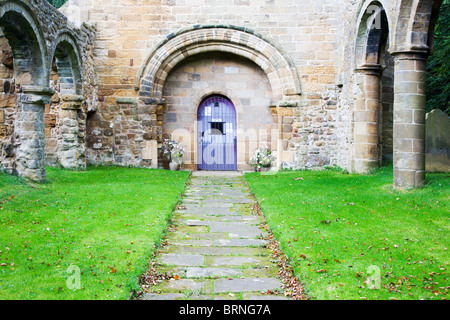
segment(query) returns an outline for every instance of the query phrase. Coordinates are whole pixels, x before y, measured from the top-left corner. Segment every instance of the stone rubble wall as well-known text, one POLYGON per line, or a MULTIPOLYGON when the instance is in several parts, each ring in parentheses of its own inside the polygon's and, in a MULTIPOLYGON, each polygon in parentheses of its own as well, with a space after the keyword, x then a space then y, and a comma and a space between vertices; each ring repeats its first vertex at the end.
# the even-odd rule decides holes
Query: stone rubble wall
POLYGON ((14 71, 11 51, 6 38, 2 36, 0 39, 0 54, 1 58, 0 71, 0 88, 3 89, 0 94, 0 165, 7 173, 13 173, 14 169, 14 164, 15 154, 13 136, 16 113, 17 95, 15 92, 14 77, 14 71))
MULTIPOLYGON (((37 41, 44 44, 41 51, 44 68, 37 68, 31 71, 33 79, 39 79, 45 90, 28 88, 33 95, 47 94, 45 87, 54 89, 53 97, 46 99, 31 98, 44 103, 42 112, 38 111, 38 119, 42 115, 43 126, 42 143, 34 141, 31 145, 44 149, 44 139, 46 144, 45 149, 46 165, 60 165, 73 168, 85 168, 85 144, 86 134, 85 130, 86 114, 97 109, 97 76, 93 67, 93 52, 95 37, 95 29, 91 24, 83 23, 78 29, 61 13, 45 1, 31 0, 29 1, 0 1, 3 12, 13 11, 17 15, 22 15, 22 20, 16 20, 18 30, 28 30, 26 24, 30 25, 37 41), (72 159, 62 160, 59 150, 65 147, 66 141, 61 138, 64 133, 61 116, 60 105, 61 98, 60 85, 57 75, 53 69, 53 52, 61 39, 73 39, 74 47, 70 48, 78 61, 77 72, 81 76, 80 93, 83 97, 83 102, 76 117, 77 137, 71 143, 74 150, 72 159)), ((19 71, 14 72, 14 65, 7 35, 0 37, 4 60, 0 66, 2 74, 0 78, 11 83, 11 93, 2 93, 0 113, 0 139, 1 143, 0 164, 2 169, 10 173, 16 172, 22 175, 28 175, 23 173, 21 167, 30 165, 35 167, 33 156, 43 157, 43 151, 31 154, 21 151, 26 149, 19 147, 29 142, 22 140, 31 137, 38 137, 42 134, 23 135, 17 126, 24 126, 21 121, 24 117, 24 110, 32 108, 23 108, 21 100, 17 100, 17 95, 25 96, 22 91, 22 84, 28 85, 19 71), (21 159, 21 165, 17 163, 16 159, 21 159), (7 56, 11 60, 9 66, 7 60, 7 56)), ((38 180, 45 180, 45 170, 38 169, 39 174, 30 174, 38 180)), ((26 121, 35 118, 30 113, 26 121)), ((35 125, 36 130, 41 130, 41 126, 35 125)), ((4 26, 8 27, 7 20, 4 26)))

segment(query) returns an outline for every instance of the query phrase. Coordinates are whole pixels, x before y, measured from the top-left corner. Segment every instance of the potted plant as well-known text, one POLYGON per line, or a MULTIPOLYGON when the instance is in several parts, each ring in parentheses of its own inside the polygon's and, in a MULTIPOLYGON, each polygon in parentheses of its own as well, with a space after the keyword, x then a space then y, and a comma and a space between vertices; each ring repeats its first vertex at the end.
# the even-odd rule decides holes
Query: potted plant
POLYGON ((162 151, 163 157, 167 159, 170 163, 169 164, 170 170, 178 170, 178 167, 182 164, 183 160, 182 161, 185 150, 185 146, 181 145, 178 141, 169 139, 164 139, 162 146, 162 151))
POLYGON ((255 151, 255 153, 249 162, 253 167, 255 170, 260 172, 262 171, 266 171, 270 170, 272 163, 272 153, 270 149, 266 146, 262 146, 255 151))

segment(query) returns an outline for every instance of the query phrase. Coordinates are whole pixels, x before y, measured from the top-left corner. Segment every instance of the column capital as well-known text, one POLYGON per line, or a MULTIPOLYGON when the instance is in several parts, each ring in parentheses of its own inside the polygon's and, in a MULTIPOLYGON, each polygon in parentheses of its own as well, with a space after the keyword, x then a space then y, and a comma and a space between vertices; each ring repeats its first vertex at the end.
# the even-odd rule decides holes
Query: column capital
POLYGON ((85 98, 81 95, 62 95, 61 98, 63 102, 60 107, 65 110, 77 110, 81 109, 82 102, 84 99, 85 98))
POLYGON ((20 102, 26 104, 42 104, 42 105, 50 103, 51 99, 51 96, 55 93, 54 89, 48 87, 38 86, 21 86, 20 102))
POLYGON ((355 69, 360 72, 364 73, 368 75, 380 76, 382 70, 382 66, 379 64, 364 64, 360 66, 355 69))
POLYGON ((429 53, 426 51, 398 51, 396 52, 392 52, 391 55, 393 55, 395 60, 419 60, 426 61, 428 58, 429 53))
POLYGON ((84 99, 85 98, 81 95, 61 95, 61 99, 65 102, 82 102, 84 99))

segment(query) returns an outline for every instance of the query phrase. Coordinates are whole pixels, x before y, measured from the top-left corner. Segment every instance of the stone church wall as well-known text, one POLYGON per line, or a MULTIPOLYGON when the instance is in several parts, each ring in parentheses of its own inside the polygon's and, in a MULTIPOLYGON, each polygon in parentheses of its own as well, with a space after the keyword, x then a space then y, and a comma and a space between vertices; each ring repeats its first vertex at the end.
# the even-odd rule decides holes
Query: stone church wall
MULTIPOLYGON (((156 167, 161 166, 158 152, 164 136, 185 127, 192 137, 185 161, 195 162, 195 128, 190 123, 202 98, 210 94, 223 94, 232 100, 239 112, 238 121, 242 127, 272 129, 270 134, 260 134, 253 142, 270 145, 277 152, 276 168, 311 169, 337 165, 352 172, 366 173, 391 158, 394 165, 394 188, 420 187, 425 182, 425 80, 427 56, 432 48, 432 29, 443 0, 349 0, 345 1, 317 0, 70 0, 59 12, 44 1, 0 0, 0 45, 2 49, 0 123, 0 162, 3 170, 41 181, 45 179, 45 164, 82 169, 88 164, 111 164, 156 167)), ((244 167, 256 147, 244 142, 245 137, 239 136, 239 163, 244 167)))
MULTIPOLYGON (((134 1, 86 0, 86 12, 80 14, 96 25, 98 31, 96 46, 94 53, 96 70, 99 76, 99 114, 94 116, 97 120, 91 123, 96 125, 108 121, 113 125, 121 121, 112 119, 109 110, 118 108, 117 98, 128 97, 138 98, 138 93, 135 89, 136 76, 144 61, 146 56, 156 44, 166 37, 188 26, 197 25, 233 25, 240 26, 261 34, 268 38, 292 59, 301 82, 301 95, 286 96, 298 106, 293 112, 294 117, 287 145, 294 155, 287 165, 296 168, 307 167, 312 168, 327 165, 340 165, 348 168, 350 160, 349 146, 350 120, 348 101, 342 100, 339 79, 340 60, 344 59, 342 48, 347 37, 343 32, 343 23, 348 19, 353 19, 358 5, 352 3, 322 0, 317 1, 271 0, 227 0, 223 1, 207 0, 186 1, 182 0, 160 1, 155 0, 139 1, 138 6, 134 1)), ((93 161, 115 162, 114 151, 128 147, 116 145, 117 139, 101 134, 96 136, 97 148, 101 142, 101 148, 87 154, 93 154, 93 161), (104 151, 102 156, 100 150, 104 151)), ((125 160, 120 156, 121 164, 133 164, 135 160, 125 160)), ((99 126, 87 129, 99 133, 104 129, 99 126)))

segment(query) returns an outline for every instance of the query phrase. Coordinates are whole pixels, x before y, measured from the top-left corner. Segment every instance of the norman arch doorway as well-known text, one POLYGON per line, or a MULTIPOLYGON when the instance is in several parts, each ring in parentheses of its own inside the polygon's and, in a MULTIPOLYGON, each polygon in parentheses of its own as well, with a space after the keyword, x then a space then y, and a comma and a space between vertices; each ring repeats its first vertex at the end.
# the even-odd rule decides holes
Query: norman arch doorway
POLYGON ((236 110, 234 105, 228 98, 218 95, 214 95, 206 98, 202 101, 198 109, 197 115, 198 127, 198 170, 223 171, 237 171, 237 149, 236 110))

